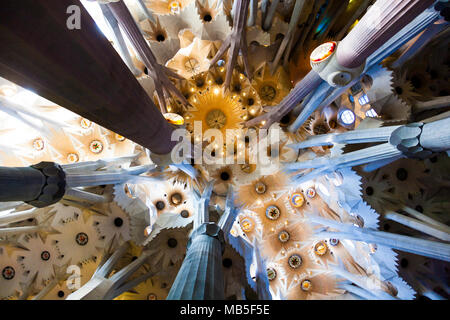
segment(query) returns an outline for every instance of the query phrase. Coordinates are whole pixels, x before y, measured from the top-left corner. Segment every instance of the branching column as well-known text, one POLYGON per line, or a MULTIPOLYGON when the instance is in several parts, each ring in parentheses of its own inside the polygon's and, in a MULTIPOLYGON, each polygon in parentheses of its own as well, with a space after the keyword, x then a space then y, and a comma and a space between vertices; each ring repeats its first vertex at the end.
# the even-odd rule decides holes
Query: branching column
POLYGON ((336 53, 339 64, 348 68, 354 68, 362 65, 369 56, 395 34, 422 12, 433 4, 434 0, 378 0, 367 12, 357 25, 341 42, 336 53))

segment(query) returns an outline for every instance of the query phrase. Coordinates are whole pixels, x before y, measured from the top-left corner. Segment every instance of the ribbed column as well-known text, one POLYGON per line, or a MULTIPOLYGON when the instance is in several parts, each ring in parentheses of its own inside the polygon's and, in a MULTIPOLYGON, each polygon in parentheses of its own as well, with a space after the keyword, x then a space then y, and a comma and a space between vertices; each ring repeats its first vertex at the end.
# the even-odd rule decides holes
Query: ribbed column
POLYGON ((222 265, 222 256, 224 248, 224 236, 222 231, 215 223, 204 223, 195 230, 189 239, 186 256, 168 295, 167 300, 224 300, 224 279, 222 265))
POLYGON ((291 132, 296 132, 319 106, 326 97, 331 94, 334 88, 330 87, 327 82, 322 82, 312 96, 314 99, 309 100, 305 105, 301 111, 301 112, 295 121, 287 128, 291 132))
POLYGON ((363 64, 364 62, 374 51, 426 9, 434 3, 434 0, 378 0, 367 12, 359 22, 342 41, 339 45, 336 53, 339 64, 348 68, 355 68, 363 64))
POLYGON ((265 128, 269 128, 272 123, 279 121, 282 117, 290 112, 295 107, 311 92, 316 89, 323 81, 319 74, 312 70, 291 90, 291 91, 280 103, 274 110, 261 116, 255 118, 246 122, 246 126, 249 127, 253 126, 260 125, 261 121, 266 121, 265 128))
POLYGON ((267 15, 264 20, 263 26, 263 30, 268 31, 270 28, 275 15, 275 12, 277 8, 279 1, 280 0, 272 0, 270 4, 269 9, 267 15))
POLYGON ((420 138, 420 145, 425 148, 437 152, 446 151, 450 150, 450 118, 446 118, 434 122, 425 124, 422 129, 422 132, 420 138))
POLYGON ((180 78, 176 73, 158 63, 157 60, 130 12, 123 0, 116 2, 111 2, 107 4, 117 21, 146 67, 147 67, 149 76, 153 78, 156 92, 158 97, 160 106, 163 113, 167 113, 166 98, 169 93, 178 98, 183 104, 187 105, 189 104, 185 97, 173 83, 169 80, 168 76, 180 78))
POLYGON ((119 24, 122 28, 130 41, 147 67, 157 64, 156 59, 141 32, 135 21, 126 6, 123 0, 118 2, 110 3, 109 2, 108 6, 116 18, 119 24))
POLYGON ((256 22, 258 6, 258 0, 250 0, 249 11, 249 15, 247 23, 248 28, 249 27, 254 26, 256 22))
POLYGON ((283 99, 280 105, 279 111, 277 110, 280 118, 286 114, 291 110, 304 99, 307 95, 318 87, 323 80, 321 78, 317 73, 311 70, 299 83, 297 83, 293 90, 283 99))
POLYGON ((3 49, 0 50, 0 75, 26 88, 32 89, 38 94, 76 113, 145 147, 158 154, 168 154, 175 144, 170 138, 173 130, 106 38, 101 32, 79 0, 40 1, 32 0, 3 0, 0 5, 0 42, 3 49), (67 25, 75 11, 67 10, 74 5, 80 9, 80 29, 69 29, 67 25))
POLYGON ((103 15, 105 19, 109 25, 114 35, 114 40, 117 44, 117 47, 124 61, 136 77, 142 73, 134 64, 124 38, 120 30, 119 25, 113 14, 107 5, 102 5, 101 3, 100 7, 102 11, 103 15))
POLYGON ((137 2, 139 6, 144 13, 147 19, 148 19, 153 23, 155 23, 155 19, 145 4, 143 0, 137 0, 137 2))
POLYGON ((23 201, 37 207, 44 207, 57 202, 61 199, 65 192, 65 174, 60 166, 52 162, 39 162, 41 163, 28 167, 0 167, 0 202, 15 201, 23 201))

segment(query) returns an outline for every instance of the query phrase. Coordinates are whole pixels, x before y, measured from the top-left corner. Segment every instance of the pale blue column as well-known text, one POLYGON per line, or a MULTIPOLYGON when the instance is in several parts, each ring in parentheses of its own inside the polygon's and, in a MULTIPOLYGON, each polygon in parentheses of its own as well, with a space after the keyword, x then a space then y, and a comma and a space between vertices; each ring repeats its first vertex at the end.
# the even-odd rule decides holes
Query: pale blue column
POLYGON ((224 278, 222 266, 222 256, 224 249, 224 235, 219 226, 210 222, 201 224, 192 234, 188 243, 186 256, 168 295, 167 300, 224 300, 224 278))

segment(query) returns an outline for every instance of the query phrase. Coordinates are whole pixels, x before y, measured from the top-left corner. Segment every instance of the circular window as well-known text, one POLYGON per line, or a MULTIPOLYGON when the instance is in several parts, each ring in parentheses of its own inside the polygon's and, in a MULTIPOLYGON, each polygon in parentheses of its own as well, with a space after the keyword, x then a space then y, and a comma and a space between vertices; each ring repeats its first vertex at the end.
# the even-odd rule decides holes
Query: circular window
POLYGON ((255 185, 255 189, 256 193, 260 194, 264 194, 266 191, 266 185, 262 182, 257 182, 255 185))
POLYGON ((41 252, 41 259, 44 261, 48 261, 50 258, 50 253, 48 251, 45 251, 41 252))
POLYGON ((119 217, 118 217, 114 219, 114 225, 117 227, 121 227, 123 224, 123 219, 119 217))
POLYGON ((276 270, 274 268, 270 267, 268 268, 267 269, 267 276, 269 281, 272 281, 276 278, 277 274, 276 270))
POLYGON ((85 233, 81 232, 77 234, 75 238, 77 244, 81 246, 85 246, 88 242, 88 235, 85 233))
POLYGON ((301 266, 302 262, 302 258, 298 254, 294 254, 290 256, 288 260, 288 263, 291 268, 295 269, 301 266))
POLYGON ((304 202, 304 196, 300 193, 293 193, 290 200, 292 205, 293 206, 297 208, 303 206, 304 202))
POLYGON ((408 174, 407 170, 403 168, 399 168, 396 172, 396 176, 398 180, 403 181, 404 181, 408 178, 408 174))
POLYGON ((88 129, 92 126, 92 122, 89 120, 84 118, 80 120, 80 126, 84 129, 88 129))
POLYGON ((148 294, 147 299, 148 300, 157 300, 157 295, 153 293, 149 293, 151 294, 148 294))
POLYGON ((156 40, 159 42, 161 42, 165 41, 165 36, 163 34, 159 34, 156 36, 156 40))
POLYGON ((329 239, 329 241, 330 245, 335 246, 339 244, 339 239, 336 239, 332 238, 334 239, 329 239))
POLYGON ((67 161, 70 163, 75 163, 79 161, 79 158, 78 154, 74 153, 69 153, 67 156, 67 161))
POLYGON ((301 289, 304 291, 309 291, 311 289, 312 285, 310 280, 303 280, 301 283, 301 289))
POLYGON ((254 222, 249 218, 244 218, 241 222, 241 227, 244 232, 249 232, 253 231, 254 227, 254 222))
POLYGON ((371 196, 374 194, 374 190, 373 187, 369 186, 367 188, 366 186, 365 192, 366 190, 366 195, 371 196))
POLYGON ((178 243, 176 239, 174 238, 170 238, 167 243, 170 248, 174 248, 176 247, 178 243))
POLYGON ((278 237, 279 241, 283 243, 285 243, 290 240, 290 235, 287 231, 283 230, 284 231, 279 232, 278 237))
POLYGON ((314 251, 316 255, 322 256, 326 254, 327 252, 327 247, 326 243, 321 241, 322 242, 318 242, 314 247, 314 251))
POLYGON ((171 195, 170 200, 172 204, 176 206, 182 203, 182 195, 179 193, 175 193, 171 195))
POLYGON ((155 207, 159 210, 163 210, 165 207, 165 203, 162 201, 157 201, 155 205, 155 207))
POLYGON ((224 171, 225 172, 221 172, 220 175, 220 179, 224 181, 228 181, 230 178, 230 174, 228 172, 224 171))
POLYGON ((279 218, 281 213, 278 207, 274 206, 275 205, 271 205, 267 207, 266 212, 266 217, 271 220, 275 220, 279 218))
POLYGON ((280 123, 281 124, 287 126, 291 120, 291 118, 290 114, 287 114, 281 118, 280 123))
POLYGON ((205 14, 203 18, 204 21, 207 22, 208 22, 212 21, 212 16, 209 14, 205 14))
POLYGON ((308 188, 306 192, 307 197, 310 198, 314 198, 316 194, 316 193, 315 189, 311 187, 312 188, 308 188))
POLYGON ((354 123, 356 118, 355 119, 355 115, 353 111, 349 109, 346 109, 340 113, 339 117, 341 121, 344 125, 350 125, 354 123))
POLYGON ((225 268, 230 268, 232 265, 232 260, 228 258, 224 258, 222 263, 225 268))
POLYGON ((182 210, 181 213, 180 213, 183 218, 188 218, 189 217, 189 213, 188 210, 182 210))
POLYGON ((4 279, 9 280, 13 279, 15 275, 15 271, 13 267, 9 266, 6 266, 2 271, 2 275, 4 279))
POLYGON ((44 140, 42 138, 38 138, 33 141, 33 148, 37 151, 42 151, 44 149, 45 145, 44 140))
POLYGON ((96 154, 102 152, 103 148, 103 144, 98 140, 93 140, 90 144, 89 149, 90 147, 90 151, 96 154))

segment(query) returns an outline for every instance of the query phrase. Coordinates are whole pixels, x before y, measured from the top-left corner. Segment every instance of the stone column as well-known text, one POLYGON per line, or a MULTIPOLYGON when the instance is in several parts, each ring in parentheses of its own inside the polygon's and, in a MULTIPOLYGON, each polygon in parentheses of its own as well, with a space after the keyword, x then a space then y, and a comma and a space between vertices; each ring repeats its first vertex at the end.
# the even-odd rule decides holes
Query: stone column
POLYGON ((450 150, 450 117, 433 122, 427 123, 423 126, 421 135, 420 136, 420 144, 423 148, 432 150, 434 152, 439 152, 446 151, 450 150))
POLYGON ((422 12, 433 4, 434 0, 379 0, 370 7, 365 15, 360 21, 340 43, 336 53, 338 62, 342 66, 349 68, 356 68, 363 64, 370 55, 390 38, 404 27, 422 12))
POLYGON ((2 48, 0 52, 0 76, 16 83, 21 86, 34 91, 41 96, 54 102, 159 154, 168 154, 175 144, 170 138, 173 130, 107 39, 98 28, 79 0, 38 1, 32 0, 3 0, 0 5, 0 41, 2 48), (69 29, 78 10, 80 14, 80 28, 69 29))
POLYGON ((42 162, 29 167, 0 167, 0 202, 15 201, 24 201, 36 207, 44 207, 57 202, 62 198, 65 192, 66 183, 65 178, 65 174, 60 166, 52 162, 42 162))
POLYGON ((147 165, 136 166, 124 169, 113 167, 128 157, 123 157, 114 159, 93 161, 66 165, 59 165, 53 162, 43 162, 27 167, 0 167, 0 202, 23 201, 28 203, 36 207, 44 207, 57 202, 64 197, 64 200, 79 200, 90 203, 100 203, 110 201, 108 196, 95 194, 78 188, 105 185, 114 185, 137 179, 139 175, 152 169, 155 166, 147 165), (96 171, 101 168, 108 168, 108 170, 103 170, 96 171))
POLYGON ((224 277, 222 267, 222 256, 224 249, 224 235, 219 226, 214 223, 209 222, 201 225, 194 231, 189 239, 186 256, 168 295, 167 300, 224 300, 224 277))

